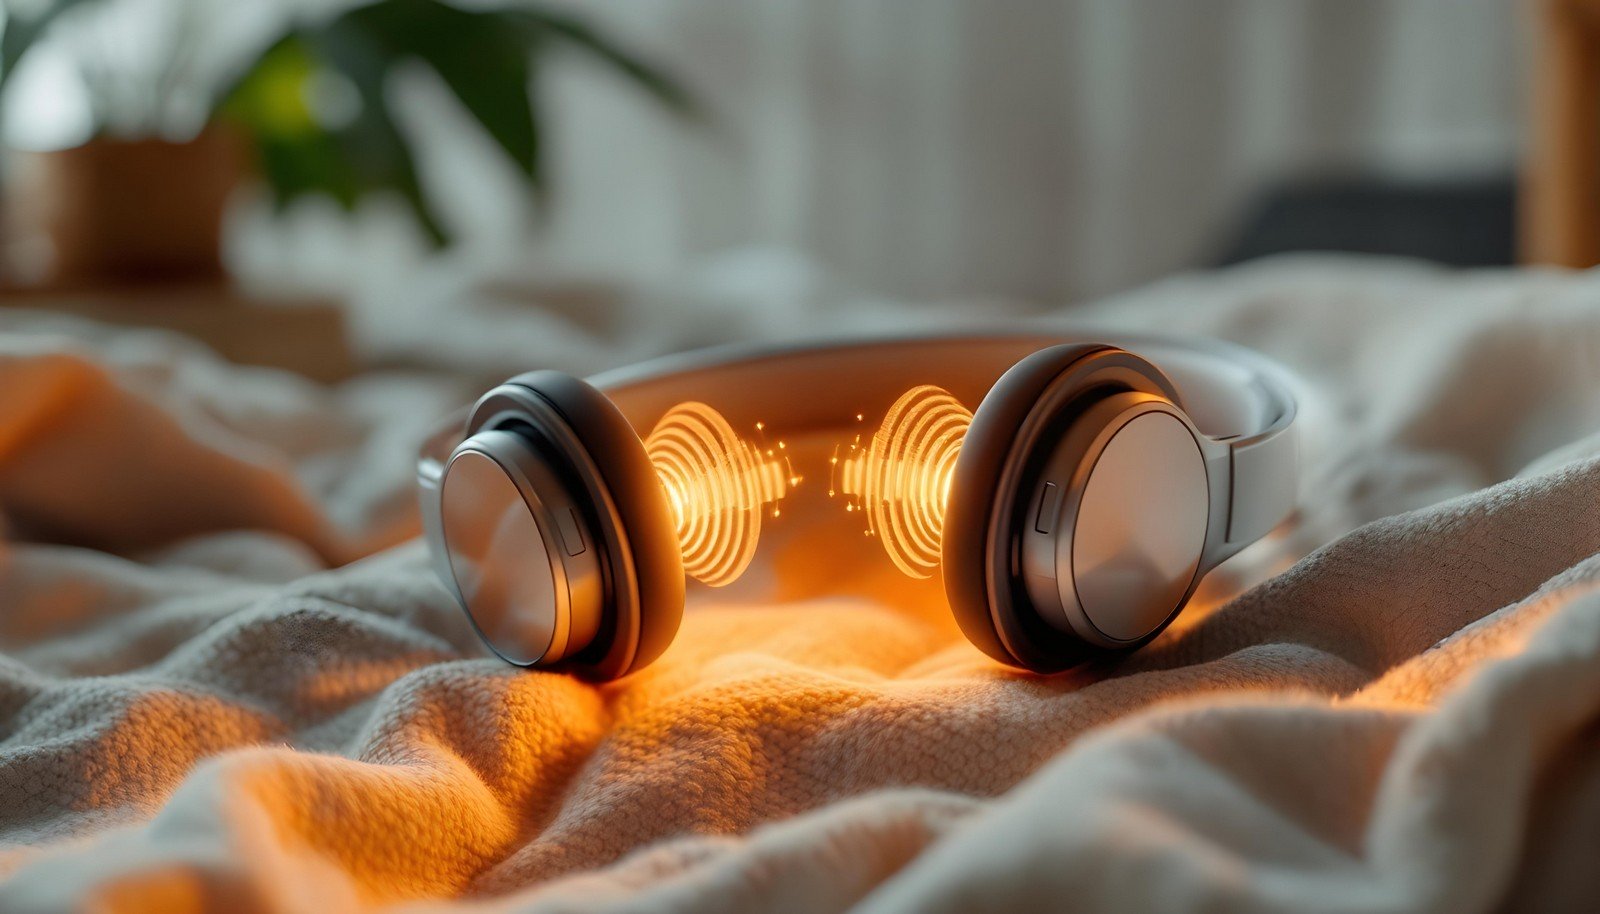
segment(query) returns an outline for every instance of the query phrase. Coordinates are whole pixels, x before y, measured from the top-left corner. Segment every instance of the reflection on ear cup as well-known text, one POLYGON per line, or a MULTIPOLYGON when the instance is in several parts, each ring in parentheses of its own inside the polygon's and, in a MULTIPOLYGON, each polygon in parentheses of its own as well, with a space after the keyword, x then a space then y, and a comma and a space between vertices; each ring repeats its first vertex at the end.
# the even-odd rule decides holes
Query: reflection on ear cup
POLYGON ((940 561, 946 505, 956 462, 973 414, 945 389, 925 384, 907 391, 891 406, 869 443, 864 447, 856 442, 837 469, 836 487, 854 499, 846 510, 860 509, 868 515, 868 531, 880 540, 893 563, 912 578, 931 578, 940 561))
POLYGON ((756 445, 738 435, 722 414, 704 403, 688 402, 672 407, 644 440, 645 449, 665 491, 675 519, 686 573, 712 587, 733 583, 751 562, 758 544, 763 506, 783 498, 793 480, 782 461, 765 457, 756 445))

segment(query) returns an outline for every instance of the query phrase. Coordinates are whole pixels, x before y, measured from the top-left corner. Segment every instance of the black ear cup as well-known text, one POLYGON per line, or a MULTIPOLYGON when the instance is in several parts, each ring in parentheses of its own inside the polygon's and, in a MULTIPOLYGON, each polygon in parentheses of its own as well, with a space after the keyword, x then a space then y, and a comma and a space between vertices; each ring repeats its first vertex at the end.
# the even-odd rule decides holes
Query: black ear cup
MULTIPOLYGON (((544 506, 557 533, 546 537, 560 564, 579 566, 591 552, 598 567, 599 609, 591 640, 559 657, 559 666, 596 679, 617 678, 646 665, 665 651, 680 624, 685 592, 684 573, 671 509, 638 434, 607 397, 582 380, 553 370, 522 374, 485 395, 474 408, 460 453, 483 439, 500 450, 494 455, 501 466, 513 464, 534 470, 539 478, 512 470, 528 501, 544 506), (513 461, 500 456, 509 446, 496 435, 515 435, 524 443, 513 461)), ((447 468, 441 489, 448 513, 453 471, 459 457, 447 468)), ((495 650, 514 662, 519 660, 497 646, 495 650)), ((546 584, 541 571, 535 583, 540 589, 546 584)), ((570 629, 580 631, 582 619, 576 619, 570 629)))
MULTIPOLYGON (((1077 604, 1070 566, 1073 557, 1101 562, 1101 616, 1133 629, 1154 611, 1143 605, 1130 615, 1118 602, 1124 594, 1161 590, 1144 602, 1152 606, 1169 593, 1139 581, 1138 548, 1107 558, 1087 552, 1073 553, 1068 530, 1051 529, 1051 524, 1072 524, 1059 513, 1068 497, 1081 497, 1101 448, 1144 415, 1140 433, 1169 431, 1150 422, 1172 420, 1188 430, 1173 384, 1151 363, 1116 347, 1078 344, 1042 349, 1019 362, 996 383, 974 414, 953 473, 941 547, 945 588, 954 617, 970 641, 997 660, 1037 672, 1055 672, 1076 666, 1106 650, 1135 646, 1151 638, 1173 613, 1166 610, 1152 627, 1131 639, 1108 637, 1087 616, 1053 604, 1077 604), (1062 545, 1065 568, 1057 581, 1053 551, 1040 557, 1040 542, 1062 545), (1049 580, 1030 582, 1029 574, 1049 580)), ((1198 485, 1201 508, 1200 535, 1193 545, 1196 566, 1205 531, 1205 469, 1182 452, 1177 459, 1183 477, 1172 485, 1198 485), (1193 483, 1193 467, 1200 466, 1199 483, 1193 483)), ((1090 503, 1095 510, 1115 517, 1102 503, 1118 494, 1111 486, 1098 486, 1090 503)), ((1192 574, 1175 598, 1179 606, 1192 587, 1192 574)), ((1189 548, 1185 537, 1171 552, 1189 548)))

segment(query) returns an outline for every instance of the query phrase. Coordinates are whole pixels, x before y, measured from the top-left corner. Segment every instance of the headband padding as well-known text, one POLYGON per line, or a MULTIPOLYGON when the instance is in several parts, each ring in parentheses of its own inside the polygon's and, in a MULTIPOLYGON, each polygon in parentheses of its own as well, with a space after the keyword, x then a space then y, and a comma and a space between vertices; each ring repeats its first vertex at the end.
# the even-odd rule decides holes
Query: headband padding
POLYGON ((582 443, 602 479, 620 523, 619 566, 609 570, 615 577, 631 576, 637 599, 626 599, 626 581, 613 581, 614 598, 607 603, 616 628, 601 657, 592 657, 588 650, 577 655, 571 665, 578 670, 605 679, 621 677, 652 662, 669 646, 681 620, 685 596, 685 581, 675 524, 668 502, 638 434, 610 399, 588 383, 559 371, 534 371, 517 377, 508 382, 528 389, 552 405, 582 443))
MULTIPOLYGON (((999 379, 978 407, 956 463, 947 504, 942 544, 942 568, 947 599, 957 623, 971 642, 996 660, 1046 674, 1076 666, 1097 652, 1090 645, 1041 621, 1013 578, 1011 535, 1014 515, 1030 507, 1016 505, 1020 473, 1040 450, 1039 431, 1054 426, 1106 394, 1139 389, 1177 402, 1176 390, 1162 373, 1143 359, 1111 346, 1096 344, 1065 344, 1041 350, 1019 361, 999 379)), ((1043 446, 1052 446, 1062 430, 1058 429, 1043 446)))

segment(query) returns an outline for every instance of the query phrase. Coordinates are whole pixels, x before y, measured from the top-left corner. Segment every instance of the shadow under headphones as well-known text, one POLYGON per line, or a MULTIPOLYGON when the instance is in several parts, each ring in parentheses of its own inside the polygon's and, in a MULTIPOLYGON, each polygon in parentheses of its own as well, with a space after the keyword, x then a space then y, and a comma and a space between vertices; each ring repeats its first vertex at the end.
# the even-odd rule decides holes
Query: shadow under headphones
POLYGON ((1046 674, 1148 643, 1178 614, 1205 573, 1288 518, 1296 501, 1295 397, 1289 373, 1261 355, 1220 342, 1132 336, 1115 345, 1041 330, 984 335, 903 337, 763 348, 733 346, 676 356, 583 380, 551 370, 523 374, 485 393, 466 417, 429 439, 419 463, 421 508, 434 567, 489 648, 509 663, 609 680, 640 669, 663 653, 679 628, 688 575, 713 586, 729 583, 752 564, 761 530, 797 488, 826 486, 833 504, 854 515, 901 570, 917 578, 940 574, 951 612, 969 640, 993 659, 1046 674), (774 434, 835 442, 804 456, 774 434))

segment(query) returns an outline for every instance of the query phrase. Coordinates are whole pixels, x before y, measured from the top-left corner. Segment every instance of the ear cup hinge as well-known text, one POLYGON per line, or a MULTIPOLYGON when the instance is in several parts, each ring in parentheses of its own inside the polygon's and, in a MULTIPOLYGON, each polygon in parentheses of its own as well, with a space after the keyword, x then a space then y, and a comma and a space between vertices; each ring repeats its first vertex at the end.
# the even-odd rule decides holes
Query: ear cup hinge
POLYGON ((1273 432, 1229 444, 1231 489, 1226 541, 1231 547, 1240 548, 1265 536, 1292 514, 1297 500, 1298 458, 1297 439, 1294 426, 1286 426, 1273 432))

